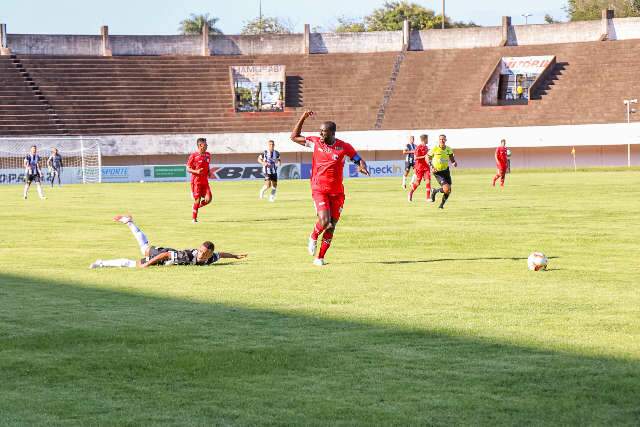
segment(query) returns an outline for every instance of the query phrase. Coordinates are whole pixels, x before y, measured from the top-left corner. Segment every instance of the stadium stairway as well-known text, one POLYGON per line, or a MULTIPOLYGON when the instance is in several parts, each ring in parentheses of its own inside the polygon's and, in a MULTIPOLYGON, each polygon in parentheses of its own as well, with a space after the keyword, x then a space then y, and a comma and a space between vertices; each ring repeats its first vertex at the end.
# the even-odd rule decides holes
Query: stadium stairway
POLYGON ((382 129, 427 129, 556 125, 624 122, 625 118, 622 99, 639 96, 640 88, 640 40, 627 40, 566 44, 409 52, 401 67, 395 91, 387 107, 382 129), (532 99, 528 105, 494 106, 480 106, 480 91, 499 58, 503 56, 528 56, 532 55, 555 55, 559 66, 552 80, 542 87, 539 99, 532 99))
POLYGON ((342 129, 363 130, 370 129, 376 118, 377 110, 396 57, 395 53, 382 54, 351 54, 188 57, 60 57, 24 56, 20 59, 56 111, 62 118, 70 134, 140 134, 173 133, 274 132, 288 131, 292 128, 300 111, 305 108, 313 109, 318 113, 315 119, 310 119, 310 126, 318 126, 317 120, 335 120, 342 129), (284 112, 238 113, 234 112, 229 65, 280 64, 286 66, 286 108, 284 112))
POLYGON ((65 134, 65 128, 46 99, 28 74, 23 68, 21 63, 13 56, 1 56, 0 61, 0 136, 24 136, 44 134, 65 134))

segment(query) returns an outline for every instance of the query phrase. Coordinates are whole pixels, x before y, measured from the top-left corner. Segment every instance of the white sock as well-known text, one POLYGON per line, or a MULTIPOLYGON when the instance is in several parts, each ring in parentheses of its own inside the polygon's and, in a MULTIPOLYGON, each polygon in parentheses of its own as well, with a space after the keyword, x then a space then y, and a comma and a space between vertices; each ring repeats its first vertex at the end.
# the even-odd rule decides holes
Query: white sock
POLYGON ((108 267, 129 268, 135 268, 136 266, 136 261, 127 259, 114 259, 112 260, 104 260, 101 262, 101 266, 104 267, 108 267))
POLYGON ((25 184, 23 192, 23 197, 26 198, 27 196, 27 195, 29 188, 29 184, 25 184))
POLYGON ((40 198, 44 198, 44 196, 42 188, 40 183, 38 182, 36 182, 37 190, 38 193, 40 198))
POLYGON ((411 182, 412 185, 416 180, 416 175, 414 175, 416 174, 412 175, 411 182))
POLYGON ((260 198, 263 198, 264 196, 264 194, 268 188, 266 185, 263 185, 263 186, 260 191, 260 198))
POLYGON ((145 234, 137 227, 133 221, 129 221, 127 224, 137 241, 142 255, 144 256, 146 254, 146 250, 149 246, 148 240, 145 234))
POLYGON ((275 198, 276 192, 277 191, 276 188, 272 188, 271 191, 271 197, 274 198, 275 198))

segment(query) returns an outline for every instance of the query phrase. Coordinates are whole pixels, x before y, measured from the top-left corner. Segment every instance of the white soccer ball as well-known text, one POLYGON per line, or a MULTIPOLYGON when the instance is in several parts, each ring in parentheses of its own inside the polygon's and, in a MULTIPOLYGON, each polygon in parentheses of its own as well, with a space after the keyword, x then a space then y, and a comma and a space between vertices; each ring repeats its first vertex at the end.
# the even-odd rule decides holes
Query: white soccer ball
POLYGON ((529 270, 536 271, 547 270, 548 261, 547 257, 543 253, 539 252, 534 252, 529 255, 527 262, 529 270))

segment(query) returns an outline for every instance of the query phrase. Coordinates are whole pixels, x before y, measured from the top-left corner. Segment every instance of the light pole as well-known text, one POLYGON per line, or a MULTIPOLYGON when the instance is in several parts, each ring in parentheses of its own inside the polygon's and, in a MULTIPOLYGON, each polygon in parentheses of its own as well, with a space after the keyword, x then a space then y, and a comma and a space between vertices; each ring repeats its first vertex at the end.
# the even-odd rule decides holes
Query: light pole
POLYGON ((442 21, 441 28, 444 29, 445 29, 445 0, 442 0, 442 21))
MULTIPOLYGON (((626 107, 626 114, 627 124, 630 124, 630 114, 634 113, 637 111, 635 109, 631 108, 631 104, 636 104, 638 103, 638 99, 627 99, 623 100, 623 102, 626 107)), ((631 165, 631 145, 630 140, 627 145, 627 160, 628 166, 630 169, 631 165)))
POLYGON ((530 13, 524 13, 526 14, 521 14, 521 16, 523 16, 525 20, 525 25, 529 24, 528 23, 528 17, 532 16, 532 14, 530 13))

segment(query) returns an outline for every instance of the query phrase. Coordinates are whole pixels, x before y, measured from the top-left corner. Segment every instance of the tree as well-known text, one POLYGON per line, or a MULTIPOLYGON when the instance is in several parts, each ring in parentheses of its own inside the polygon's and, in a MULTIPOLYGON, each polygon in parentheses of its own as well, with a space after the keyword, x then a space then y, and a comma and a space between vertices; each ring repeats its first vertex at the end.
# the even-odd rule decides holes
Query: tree
POLYGON ((204 14, 191 14, 190 17, 180 22, 179 30, 182 35, 197 35, 202 33, 202 30, 205 25, 209 28, 209 34, 223 34, 221 30, 214 25, 220 20, 215 17, 210 17, 208 13, 204 14))
POLYGON ((286 19, 274 17, 263 17, 261 18, 256 18, 250 21, 247 21, 241 31, 241 34, 246 35, 253 35, 266 33, 269 34, 289 34, 293 32, 293 25, 286 19))
MULTIPOLYGON (((336 32, 388 31, 396 31, 402 29, 404 20, 408 20, 412 29, 422 30, 442 27, 442 15, 436 15, 434 11, 417 4, 404 0, 400 1, 386 1, 382 7, 376 9, 370 14, 361 19, 338 18, 338 24, 335 29, 336 32)), ((453 22, 447 17, 445 17, 445 28, 476 27, 477 25, 472 22, 467 23, 458 21, 453 22)))
POLYGON ((594 20, 601 19, 601 14, 603 9, 614 9, 616 17, 635 17, 640 16, 640 0, 568 0, 565 9, 570 20, 573 21, 594 20))
POLYGON ((333 30, 338 33, 343 32, 363 32, 367 31, 366 27, 363 21, 352 18, 342 17, 338 17, 338 24, 333 30))
POLYGON ((559 21, 554 18, 549 14, 545 14, 544 19, 545 23, 550 24, 558 23, 561 21, 559 21))

